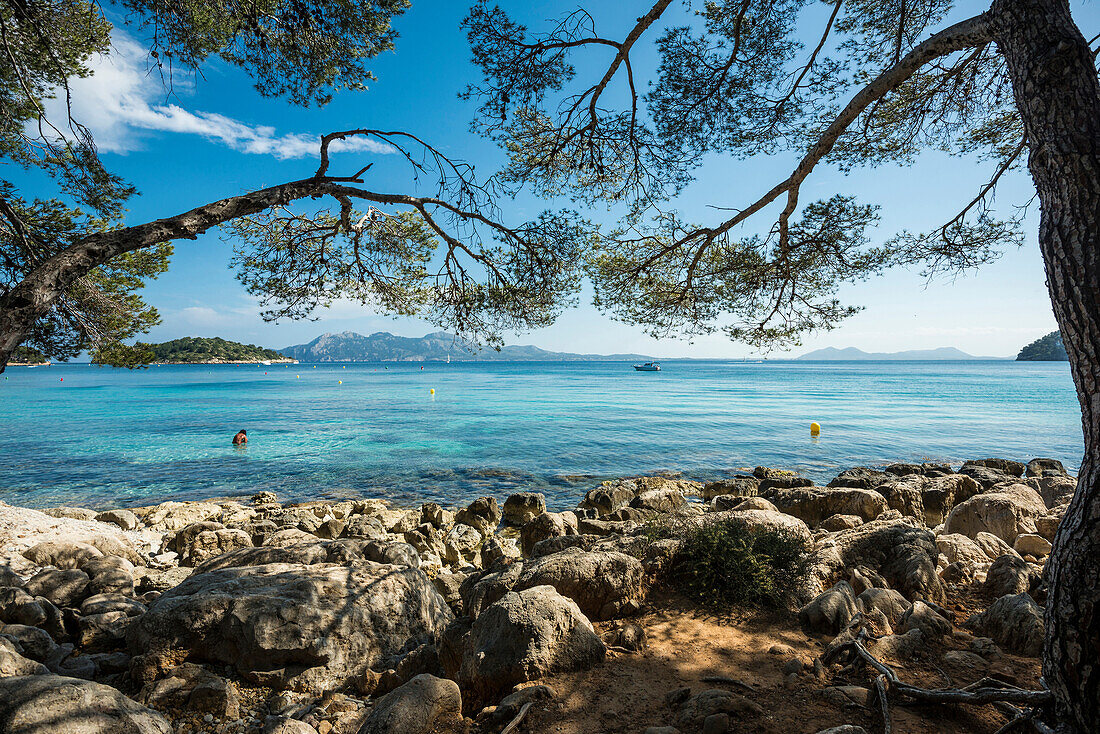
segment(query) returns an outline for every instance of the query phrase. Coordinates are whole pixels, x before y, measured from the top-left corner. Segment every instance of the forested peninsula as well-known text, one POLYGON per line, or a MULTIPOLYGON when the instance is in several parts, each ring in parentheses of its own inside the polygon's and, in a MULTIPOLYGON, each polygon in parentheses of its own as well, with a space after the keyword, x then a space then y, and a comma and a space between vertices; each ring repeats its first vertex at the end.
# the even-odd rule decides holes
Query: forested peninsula
MULTIPOLYGON (((297 361, 274 350, 263 348, 256 345, 238 343, 219 338, 186 337, 156 344, 139 343, 135 348, 149 352, 145 355, 145 361, 160 364, 209 364, 270 362, 275 363, 292 363, 297 361)), ((92 359, 93 363, 103 363, 107 361, 97 354, 92 359)))
POLYGON ((1016 358, 1017 361, 1068 361, 1068 356, 1060 332, 1054 331, 1023 347, 1016 358))

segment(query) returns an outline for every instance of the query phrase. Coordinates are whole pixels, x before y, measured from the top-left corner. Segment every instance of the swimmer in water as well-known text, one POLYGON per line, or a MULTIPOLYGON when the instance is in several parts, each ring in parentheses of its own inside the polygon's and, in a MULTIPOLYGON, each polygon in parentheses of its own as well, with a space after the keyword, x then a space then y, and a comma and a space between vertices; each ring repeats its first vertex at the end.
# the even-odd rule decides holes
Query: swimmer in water
POLYGON ((232 441, 233 445, 244 445, 248 443, 248 438, 245 430, 241 430, 233 437, 232 441))

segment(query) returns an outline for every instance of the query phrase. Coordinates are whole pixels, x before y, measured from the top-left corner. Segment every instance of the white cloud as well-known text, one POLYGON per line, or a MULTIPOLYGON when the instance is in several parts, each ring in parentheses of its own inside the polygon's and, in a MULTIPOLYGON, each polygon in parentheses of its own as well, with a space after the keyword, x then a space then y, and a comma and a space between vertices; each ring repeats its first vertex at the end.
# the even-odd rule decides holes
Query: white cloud
POLYGON ((921 336, 969 337, 978 336, 1013 335, 1029 334, 1045 328, 1057 328, 1057 326, 1033 326, 1008 327, 1000 326, 973 326, 951 327, 917 327, 911 331, 914 335, 921 336))
MULTIPOLYGON (((218 113, 190 111, 176 104, 156 104, 166 93, 158 72, 146 70, 146 50, 129 37, 117 33, 113 39, 113 52, 107 56, 98 55, 88 61, 94 75, 70 81, 73 116, 92 131, 100 150, 123 153, 139 148, 143 131, 198 135, 243 153, 269 155, 282 160, 318 156, 320 136, 302 133, 278 134, 273 126, 251 125, 218 113)), ((331 152, 361 152, 382 154, 395 152, 390 146, 370 139, 335 140, 330 147, 331 152)), ((47 110, 53 119, 64 119, 64 99, 57 99, 50 102, 47 110)))

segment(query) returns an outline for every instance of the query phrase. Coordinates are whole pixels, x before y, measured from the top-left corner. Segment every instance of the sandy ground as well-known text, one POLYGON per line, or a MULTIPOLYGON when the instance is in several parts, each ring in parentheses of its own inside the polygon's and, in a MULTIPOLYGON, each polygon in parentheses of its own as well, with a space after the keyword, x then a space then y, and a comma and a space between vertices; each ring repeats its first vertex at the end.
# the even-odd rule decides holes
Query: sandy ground
MULTIPOLYGON (((697 611, 683 599, 668 593, 651 596, 649 609, 635 621, 647 630, 650 646, 642 653, 611 653, 602 665, 584 672, 559 675, 538 682, 551 686, 557 694, 553 702, 533 708, 520 731, 577 734, 624 732, 639 734, 647 727, 676 725, 677 712, 664 705, 667 692, 687 686, 694 692, 720 687, 739 693, 763 707, 765 713, 731 722, 730 731, 778 734, 811 734, 843 723, 864 726, 870 733, 883 731, 879 714, 855 704, 840 707, 821 694, 826 685, 867 685, 866 677, 820 681, 808 671, 791 688, 785 687, 782 666, 791 657, 768 653, 778 642, 789 646, 807 662, 821 654, 830 638, 802 633, 793 614, 746 611, 718 616, 697 611), (705 676, 726 676, 753 687, 703 682, 705 676)), ((970 638, 966 635, 950 639, 946 645, 927 645, 922 658, 894 665, 903 681, 932 688, 964 685, 990 674, 1024 687, 1038 687, 1039 660, 1006 655, 985 671, 950 669, 941 663, 942 654, 951 649, 966 649, 970 638)), ((893 732, 906 733, 995 732, 1007 719, 989 706, 893 706, 893 732)), ((607 633, 616 623, 597 624, 598 632, 607 633)))

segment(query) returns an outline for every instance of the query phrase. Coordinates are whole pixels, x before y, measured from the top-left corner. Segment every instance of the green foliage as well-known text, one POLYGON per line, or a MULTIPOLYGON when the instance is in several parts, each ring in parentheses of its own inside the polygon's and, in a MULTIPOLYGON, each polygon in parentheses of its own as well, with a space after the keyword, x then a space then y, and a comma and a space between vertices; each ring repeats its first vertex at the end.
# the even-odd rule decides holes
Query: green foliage
POLYGON ((944 27, 952 13, 952 0, 828 0, 823 4, 809 0, 706 0, 681 4, 658 0, 644 16, 620 14, 629 31, 607 35, 598 29, 595 14, 578 8, 538 28, 528 28, 500 5, 478 0, 463 23, 482 79, 468 86, 463 97, 481 103, 474 128, 497 139, 509 160, 502 177, 512 189, 620 206, 620 225, 592 232, 590 267, 598 307, 657 336, 721 332, 757 347, 796 345, 804 332, 829 329, 859 310, 836 299, 841 287, 898 266, 917 266, 930 275, 976 267, 996 258, 1003 249, 1021 244, 1022 208, 993 209, 997 180, 1022 163, 1023 131, 1002 56, 993 42, 969 37, 919 53, 914 67, 899 62, 944 27), (991 181, 928 232, 903 232, 871 242, 878 210, 839 193, 813 200, 802 187, 813 168, 828 165, 843 172, 886 164, 908 164, 928 148, 991 163, 991 181), (712 201, 716 222, 686 222, 677 213, 677 197, 702 165, 719 161, 735 179, 739 170, 727 160, 778 154, 781 168, 746 201, 712 201), (642 38, 657 46, 658 68, 636 63, 642 38))
POLYGON ((138 343, 131 347, 115 345, 100 349, 93 353, 93 362, 115 366, 136 367, 146 366, 151 363, 254 362, 268 360, 285 360, 285 356, 279 352, 254 345, 247 345, 219 338, 185 337, 158 344, 138 343))
MULTIPOLYGON (((167 269, 172 251, 172 245, 162 243, 147 249, 121 255, 77 280, 59 299, 56 306, 33 327, 24 344, 56 359, 66 360, 96 345, 118 343, 144 332, 160 320, 156 310, 144 302, 139 293, 146 279, 156 277, 167 269)), ((10 226, 11 220, 0 218, 0 295, 15 287, 30 268, 61 252, 75 240, 90 233, 104 231, 111 226, 106 219, 88 216, 84 211, 67 206, 59 199, 22 201, 7 182, 0 182, 0 199, 26 228, 22 231, 10 226)))
POLYGON ((48 356, 34 349, 25 346, 21 346, 16 348, 10 364, 41 364, 49 361, 48 356))
POLYGON ((127 345, 117 342, 106 342, 95 348, 90 354, 92 363, 130 369, 144 369, 157 359, 149 344, 138 342, 133 345, 127 345))
POLYGON ((410 5, 410 0, 225 0, 210 2, 204 0, 122 0, 121 4, 132 12, 135 27, 146 32, 152 55, 162 67, 169 65, 195 69, 212 54, 247 71, 256 81, 256 89, 265 96, 287 98, 297 104, 327 104, 336 89, 362 90, 373 77, 364 62, 393 48, 397 34, 390 24, 393 17, 402 14, 410 5))
POLYGON ((346 209, 336 215, 323 211, 307 214, 277 208, 231 221, 225 227, 234 237, 234 264, 240 281, 267 306, 264 318, 310 318, 315 311, 339 298, 352 299, 394 314, 415 315, 499 347, 501 331, 549 325, 578 288, 589 222, 571 212, 543 213, 534 221, 514 229, 492 228, 493 239, 476 234, 476 223, 460 222, 471 242, 458 242, 422 209, 387 214, 346 209))
POLYGON ((701 604, 720 609, 739 604, 773 607, 778 606, 798 575, 807 549, 802 539, 784 530, 750 530, 742 523, 730 520, 716 520, 700 524, 658 523, 650 526, 648 531, 650 539, 673 538, 680 542, 667 577, 685 594, 701 604))
MULTIPOLYGON (((85 0, 24 0, 0 4, 0 162, 42 172, 54 182, 55 196, 21 196, 13 184, 0 178, 0 300, 48 259, 87 236, 121 228, 125 203, 136 190, 102 165, 89 129, 71 115, 69 80, 88 76, 93 55, 110 55, 112 26, 101 3, 85 0)), ((173 73, 197 71, 212 55, 249 72, 264 96, 282 96, 299 105, 325 104, 337 89, 363 89, 371 76, 365 61, 393 48, 396 35, 389 22, 409 6, 409 0, 232 0, 214 3, 191 0, 122 0, 111 10, 130 34, 139 36, 149 50, 149 62, 170 88, 173 73)), ((164 242, 118 257, 84 276, 55 301, 54 308, 35 325, 24 343, 60 360, 95 347, 104 361, 129 365, 141 360, 143 352, 121 343, 158 323, 158 314, 137 296, 145 281, 165 271, 172 248, 164 242)))
POLYGON ((1068 356, 1060 332, 1056 330, 1027 345, 1021 349, 1016 359, 1018 361, 1068 361, 1068 356))

